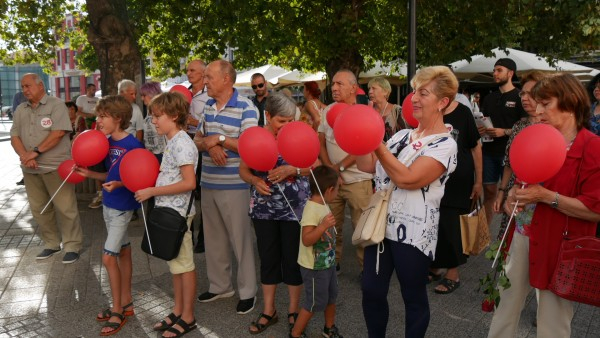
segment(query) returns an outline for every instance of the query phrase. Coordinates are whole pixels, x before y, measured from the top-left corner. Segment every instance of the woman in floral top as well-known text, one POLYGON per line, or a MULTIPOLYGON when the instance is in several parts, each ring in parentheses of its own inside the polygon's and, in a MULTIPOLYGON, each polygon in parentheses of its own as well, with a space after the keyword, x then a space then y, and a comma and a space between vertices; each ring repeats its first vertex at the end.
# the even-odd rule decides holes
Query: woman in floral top
MULTIPOLYGON (((279 156, 275 167, 266 173, 251 169, 242 160, 240 164, 240 177, 251 186, 250 191, 251 195, 249 213, 254 225, 261 264, 260 271, 262 288, 264 299, 264 309, 255 322, 250 323, 249 332, 255 334, 261 332, 277 321, 277 313, 275 307, 275 296, 277 285, 282 282, 288 286, 289 299, 288 312, 288 322, 292 327, 297 315, 302 285, 302 279, 297 261, 301 228, 299 219, 310 194, 308 177, 310 173, 309 168, 297 168, 288 164, 279 156)), ((296 109, 294 101, 279 92, 268 96, 265 111, 267 123, 264 128, 271 132, 276 138, 280 129, 286 124, 294 120, 296 109)))

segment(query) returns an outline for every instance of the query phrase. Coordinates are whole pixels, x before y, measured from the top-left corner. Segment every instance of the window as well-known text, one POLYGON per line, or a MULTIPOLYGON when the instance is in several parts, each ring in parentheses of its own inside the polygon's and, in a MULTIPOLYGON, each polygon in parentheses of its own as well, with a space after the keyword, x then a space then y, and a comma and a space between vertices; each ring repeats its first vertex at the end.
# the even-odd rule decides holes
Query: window
POLYGON ((57 55, 56 60, 56 65, 59 66, 61 65, 61 50, 58 50, 56 54, 57 55))
POLYGON ((71 99, 80 95, 81 94, 80 81, 80 77, 78 76, 73 76, 71 77, 70 78, 70 95, 71 99))
POLYGON ((66 49, 68 50, 65 50, 65 65, 68 66, 70 65, 70 50, 66 49))

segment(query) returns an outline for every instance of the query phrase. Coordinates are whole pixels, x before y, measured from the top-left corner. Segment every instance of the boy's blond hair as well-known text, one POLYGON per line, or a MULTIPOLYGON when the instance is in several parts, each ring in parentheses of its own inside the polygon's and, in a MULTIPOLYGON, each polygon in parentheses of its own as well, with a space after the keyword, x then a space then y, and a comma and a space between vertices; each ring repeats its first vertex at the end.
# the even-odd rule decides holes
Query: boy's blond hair
POLYGON ((187 124, 187 118, 189 110, 189 104, 182 94, 175 92, 170 93, 162 93, 154 97, 149 104, 149 110, 154 115, 164 114, 170 117, 174 117, 176 125, 181 129, 185 129, 187 124))

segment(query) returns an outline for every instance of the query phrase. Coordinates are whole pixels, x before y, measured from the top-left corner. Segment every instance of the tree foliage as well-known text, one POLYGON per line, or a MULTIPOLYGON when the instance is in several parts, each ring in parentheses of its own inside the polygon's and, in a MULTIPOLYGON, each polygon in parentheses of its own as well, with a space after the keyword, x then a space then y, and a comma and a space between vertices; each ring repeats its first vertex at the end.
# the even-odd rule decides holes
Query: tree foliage
MULTIPOLYGON (((177 0, 87 0, 88 6, 101 2, 118 10, 113 14, 128 25, 107 33, 121 34, 120 39, 131 44, 130 51, 139 47, 139 54, 151 57, 154 63, 148 74, 160 78, 181 73, 181 59, 196 56, 208 61, 222 57, 230 47, 234 47, 235 67, 239 69, 271 63, 292 69, 296 68, 309 71, 324 70, 331 74, 340 68, 348 68, 356 72, 371 67, 376 60, 386 63, 407 60, 408 1, 383 0, 193 0, 185 2, 177 0)), ((552 57, 566 57, 600 49, 600 1, 594 0, 474 0, 470 1, 458 0, 437 1, 417 0, 417 63, 421 65, 445 64, 477 54, 489 54, 494 47, 512 47, 552 57)), ((18 50, 19 61, 36 59, 46 61, 53 56, 54 36, 62 34, 60 22, 69 5, 63 0, 6 0, 0 3, 0 33, 4 42, 0 47, 0 57, 6 58, 6 52, 18 50)), ((85 46, 77 61, 93 68, 91 62, 95 53, 97 65, 102 64, 103 49, 92 42, 93 49, 85 46)), ((87 25, 96 22, 95 14, 88 10, 89 14, 83 22, 87 25)))

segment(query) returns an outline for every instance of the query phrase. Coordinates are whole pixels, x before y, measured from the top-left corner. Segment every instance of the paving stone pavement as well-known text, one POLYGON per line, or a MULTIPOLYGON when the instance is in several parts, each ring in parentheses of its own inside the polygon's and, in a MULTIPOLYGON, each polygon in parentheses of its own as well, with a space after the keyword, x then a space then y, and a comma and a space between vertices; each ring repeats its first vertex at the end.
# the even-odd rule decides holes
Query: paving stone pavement
MULTIPOLYGON (((0 136, 0 157, 2 161, 0 168, 0 337, 98 337, 101 326, 93 319, 99 311, 109 306, 109 287, 106 273, 101 266, 101 251, 106 234, 101 209, 88 209, 87 205, 93 196, 89 194, 77 194, 84 236, 81 257, 75 264, 62 265, 62 252, 46 260, 36 262, 35 257, 43 248, 38 232, 38 228, 30 213, 24 188, 14 184, 22 177, 17 157, 6 138, 0 136)), ((470 258, 467 264, 460 268, 461 287, 449 295, 438 295, 433 293, 434 284, 428 287, 432 319, 426 337, 486 337, 492 315, 481 311, 482 294, 477 292, 478 280, 491 266, 482 256, 470 258)), ((160 337, 152 328, 153 324, 169 313, 172 305, 171 277, 165 262, 146 255, 139 249, 143 232, 143 225, 141 220, 131 223, 129 232, 133 248, 133 290, 136 316, 130 317, 117 337, 160 337)), ((342 262, 342 273, 339 277, 340 291, 337 304, 337 324, 343 337, 367 337, 361 306, 361 295, 358 277, 359 269, 350 243, 351 227, 347 219, 345 235, 347 244, 342 262)), ((186 337, 250 337, 248 326, 258 315, 262 306, 261 295, 259 290, 257 306, 249 315, 237 315, 234 310, 238 300, 237 296, 208 303, 197 303, 194 313, 200 327, 186 337)), ((600 337, 599 308, 576 304, 572 337, 600 337)), ((390 308, 390 320, 387 337, 403 337, 404 319, 403 306, 398 283, 394 278, 391 284, 389 296, 390 308)), ((287 337, 286 306, 287 290, 280 286, 276 301, 280 322, 258 336, 263 337, 287 337)), ((522 315, 517 337, 535 337, 535 328, 531 325, 535 314, 534 292, 530 292, 522 315)), ((198 280, 198 293, 206 291, 208 286, 206 275, 204 254, 195 254, 198 280)), ((322 314, 316 314, 307 331, 308 337, 320 337, 324 321, 322 314)), ((492 227, 497 232, 497 218, 492 227)))

